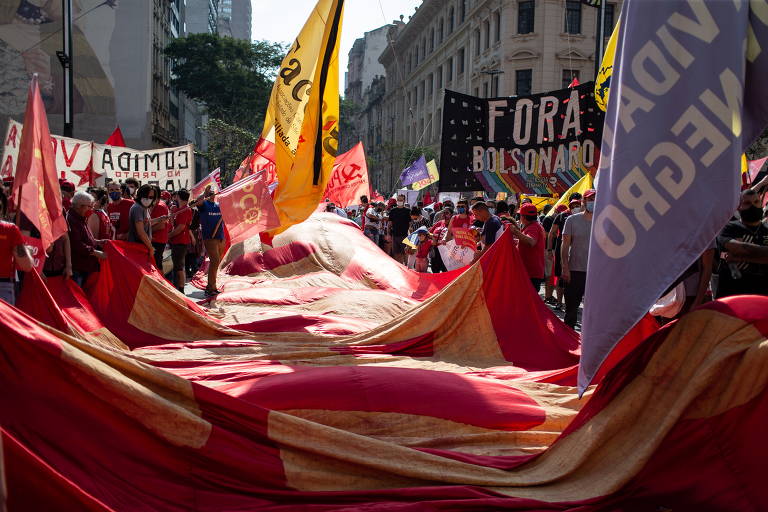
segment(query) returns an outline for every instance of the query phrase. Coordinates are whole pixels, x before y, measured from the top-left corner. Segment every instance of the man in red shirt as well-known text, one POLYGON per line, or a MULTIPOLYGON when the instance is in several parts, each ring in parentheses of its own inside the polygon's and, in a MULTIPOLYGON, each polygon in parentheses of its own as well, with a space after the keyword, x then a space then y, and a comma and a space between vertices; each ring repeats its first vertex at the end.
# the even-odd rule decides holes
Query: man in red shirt
POLYGON ((107 187, 110 199, 110 202, 107 207, 107 213, 115 229, 115 239, 120 240, 126 240, 130 225, 130 210, 135 202, 130 197, 126 184, 121 185, 115 181, 109 183, 107 187))
POLYGON ((519 241, 519 252, 532 284, 537 293, 539 292, 544 279, 544 260, 546 240, 546 235, 542 225, 538 221, 538 212, 536 207, 531 203, 526 203, 521 205, 519 212, 522 226, 522 230, 518 228, 515 224, 511 224, 512 233, 519 241))
POLYGON ((23 242, 22 234, 17 226, 8 222, 0 221, 0 300, 3 300, 10 304, 15 304, 15 275, 14 260, 19 268, 23 271, 28 271, 32 269, 33 263, 23 242))
POLYGON ((193 210, 187 207, 190 195, 187 190, 181 189, 178 193, 179 208, 174 216, 174 227, 168 235, 170 242, 176 288, 184 294, 185 276, 185 260, 188 247, 192 242, 192 237, 190 231, 190 227, 193 217, 193 210))

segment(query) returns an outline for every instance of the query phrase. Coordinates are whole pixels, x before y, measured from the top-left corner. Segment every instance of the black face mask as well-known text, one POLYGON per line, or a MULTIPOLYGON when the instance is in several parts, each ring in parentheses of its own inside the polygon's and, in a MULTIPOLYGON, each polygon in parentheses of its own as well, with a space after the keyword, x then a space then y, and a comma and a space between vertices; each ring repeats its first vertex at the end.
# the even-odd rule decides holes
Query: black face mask
POLYGON ((742 221, 749 223, 759 222, 762 218, 763 214, 762 208, 753 205, 748 208, 742 210, 738 210, 742 221))

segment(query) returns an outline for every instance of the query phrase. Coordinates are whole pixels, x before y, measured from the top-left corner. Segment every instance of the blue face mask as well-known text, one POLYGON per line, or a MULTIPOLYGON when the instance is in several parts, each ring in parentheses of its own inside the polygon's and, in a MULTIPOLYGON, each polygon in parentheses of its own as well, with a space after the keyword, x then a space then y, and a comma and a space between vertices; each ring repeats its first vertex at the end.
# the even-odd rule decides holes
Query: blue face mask
POLYGON ((458 207, 457 210, 458 214, 465 214, 466 212, 466 208, 462 207, 458 207))
POLYGON ((114 201, 117 201, 121 196, 120 192, 114 191, 109 193, 109 197, 114 201))
POLYGON ((594 211, 594 202, 586 202, 585 205, 586 211, 591 213, 592 212, 594 211))

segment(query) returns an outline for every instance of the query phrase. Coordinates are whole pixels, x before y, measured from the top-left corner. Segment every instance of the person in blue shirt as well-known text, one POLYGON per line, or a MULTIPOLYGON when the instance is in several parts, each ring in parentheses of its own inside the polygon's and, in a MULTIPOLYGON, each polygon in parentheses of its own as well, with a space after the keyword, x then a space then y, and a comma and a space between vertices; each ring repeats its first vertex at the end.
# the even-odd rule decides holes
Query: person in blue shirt
POLYGON ((221 260, 224 241, 224 229, 223 220, 219 204, 215 202, 215 193, 208 186, 203 196, 194 201, 190 206, 195 206, 198 211, 204 246, 208 255, 210 263, 208 270, 207 286, 205 292, 206 296, 215 296, 218 292, 216 283, 218 270, 221 260))

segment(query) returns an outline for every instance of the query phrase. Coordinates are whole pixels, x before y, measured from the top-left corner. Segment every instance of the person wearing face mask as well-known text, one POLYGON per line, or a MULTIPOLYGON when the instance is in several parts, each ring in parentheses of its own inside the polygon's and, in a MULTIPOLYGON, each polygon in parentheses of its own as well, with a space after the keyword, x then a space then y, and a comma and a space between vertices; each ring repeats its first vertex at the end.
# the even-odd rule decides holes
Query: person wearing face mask
POLYGON ((383 214, 383 203, 379 203, 372 207, 367 208, 363 216, 365 220, 364 224, 364 234, 375 243, 378 245, 381 227, 381 223, 383 214))
POLYGON ((411 220, 411 213, 409 209, 405 207, 405 196, 401 194, 397 196, 396 206, 390 210, 388 216, 390 227, 390 231, 392 238, 392 257, 402 264, 406 264, 407 257, 403 240, 408 236, 408 232, 411 220))
POLYGON ((137 191, 140 187, 139 181, 135 178, 127 178, 125 181, 127 188, 128 197, 132 199, 136 197, 137 191))
POLYGON ((739 219, 728 223, 717 238, 717 243, 722 259, 719 271, 719 278, 716 293, 717 298, 743 294, 768 295, 768 228, 763 221, 762 196, 754 189, 743 190, 738 210, 739 219))
POLYGON ((154 248, 152 244, 152 231, 150 213, 152 207, 158 198, 158 195, 153 187, 147 183, 138 188, 136 195, 135 203, 131 208, 129 215, 130 227, 126 238, 130 242, 143 244, 147 249, 150 261, 154 262, 154 248))
POLYGON ((565 313, 564 322, 572 328, 576 327, 579 307, 585 292, 587 264, 591 232, 592 219, 596 194, 594 188, 584 192, 583 199, 585 211, 574 214, 567 218, 563 230, 561 253, 561 278, 565 283, 565 313))
POLYGON ((441 242, 442 244, 454 239, 454 234, 453 230, 457 228, 469 228, 471 224, 468 208, 468 204, 466 200, 459 200, 456 205, 456 211, 451 220, 441 242))
POLYGON ((87 220, 87 225, 94 239, 99 240, 109 240, 114 239, 114 228, 106 211, 109 199, 108 191, 103 188, 97 188, 93 190, 94 202, 93 211, 87 220))
POLYGON ((83 287, 89 275, 99 270, 99 260, 106 258, 105 254, 98 248, 101 241, 95 240, 86 223, 93 208, 93 197, 85 192, 76 192, 72 199, 72 205, 66 216, 69 226, 69 230, 72 264, 72 278, 79 286, 83 287))
POLYGON ((130 227, 130 210, 135 203, 130 197, 128 187, 124 182, 122 185, 116 182, 112 181, 107 186, 110 202, 107 206, 106 211, 115 230, 115 239, 120 240, 126 240, 130 227))
POLYGON ((553 274, 556 279, 554 293, 546 302, 558 309, 562 308, 564 296, 565 283, 562 279, 562 269, 561 252, 563 228, 568 217, 573 214, 573 209, 578 208, 581 204, 580 200, 582 194, 574 193, 568 206, 563 204, 559 205, 553 220, 547 239, 547 251, 554 256, 554 265, 553 274), (579 199, 574 199, 576 195, 579 199))

